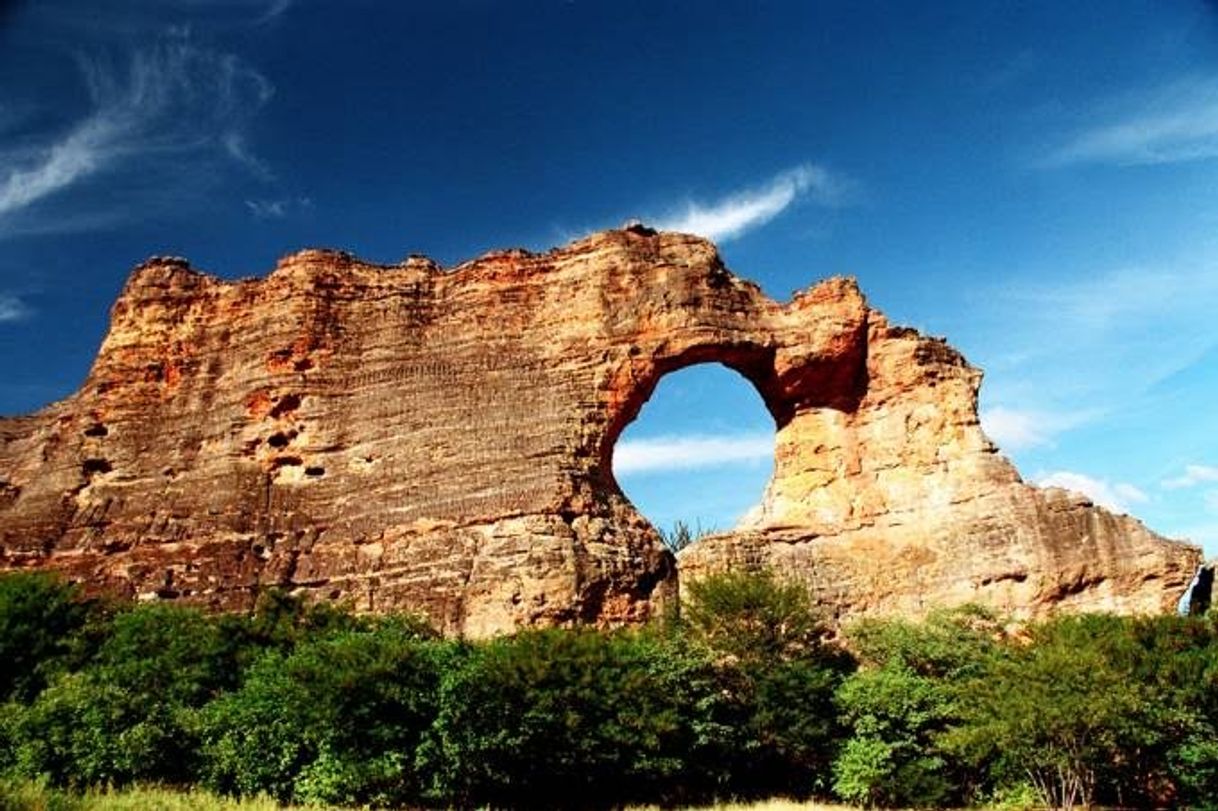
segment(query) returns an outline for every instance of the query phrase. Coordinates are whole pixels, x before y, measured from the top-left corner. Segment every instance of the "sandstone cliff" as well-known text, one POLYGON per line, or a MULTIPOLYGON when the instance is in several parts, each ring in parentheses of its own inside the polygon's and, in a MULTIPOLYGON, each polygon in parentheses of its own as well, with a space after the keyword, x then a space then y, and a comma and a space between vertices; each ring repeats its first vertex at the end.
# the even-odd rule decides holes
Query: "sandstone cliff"
POLYGON ((716 360, 753 381, 777 423, 777 465, 763 504, 745 529, 703 540, 680 555, 683 579, 728 567, 772 565, 807 582, 818 600, 841 618, 863 612, 917 612, 935 604, 977 600, 1030 615, 1058 606, 1136 611, 1170 610, 1199 564, 1199 551, 1063 492, 1030 488, 983 434, 977 421, 978 372, 944 342, 889 325, 847 278, 822 281, 782 306, 724 268, 713 245, 698 238, 637 228, 599 234, 546 254, 497 252, 447 271, 422 258, 379 267, 337 252, 306 251, 285 258, 266 279, 228 283, 192 270, 183 260, 158 258, 136 269, 113 309, 111 329, 81 390, 32 416, 0 420, 0 568, 50 567, 98 588, 143 599, 178 598, 229 609, 248 606, 262 587, 281 586, 373 611, 421 609, 448 631, 482 635, 530 624, 643 621, 676 594, 675 562, 616 486, 610 466, 613 444, 667 371, 716 360))

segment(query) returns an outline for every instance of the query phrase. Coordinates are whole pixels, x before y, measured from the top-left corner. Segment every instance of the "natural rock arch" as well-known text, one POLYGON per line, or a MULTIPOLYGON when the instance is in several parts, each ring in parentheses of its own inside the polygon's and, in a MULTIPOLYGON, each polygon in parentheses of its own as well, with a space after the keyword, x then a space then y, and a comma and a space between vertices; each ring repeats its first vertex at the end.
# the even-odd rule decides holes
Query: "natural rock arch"
MULTIPOLYGON (((693 510, 667 516, 668 521, 658 522, 639 502, 652 499, 656 491, 665 491, 678 481, 683 486, 707 476, 722 478, 721 474, 742 464, 751 466, 759 458, 710 460, 704 467, 705 460, 695 459, 688 463, 670 459, 659 460, 668 464, 648 464, 639 470, 622 473, 621 442, 629 438, 647 445, 657 439, 649 434, 630 436, 632 430, 654 431, 658 419, 662 428, 661 441, 688 439, 696 443, 704 439, 743 440, 751 444, 762 430, 770 437, 770 445, 765 480, 760 482, 752 474, 739 477, 738 495, 752 497, 746 506, 737 503, 734 524, 748 511, 756 508, 765 489, 771 485, 773 476, 773 439, 777 428, 774 418, 755 382, 735 369, 715 360, 685 364, 665 372, 647 394, 643 405, 620 433, 610 441, 613 483, 658 531, 670 528, 675 521, 682 521, 690 530, 711 531, 728 527, 693 510), (713 382, 715 404, 682 395, 680 415, 675 417, 673 396, 662 392, 663 385, 673 380, 693 380, 697 388, 706 388, 708 380, 713 382), (687 378, 682 374, 696 369, 702 373, 687 378), (640 481, 628 487, 622 479, 640 481), (722 409, 725 401, 731 403, 730 411, 722 409), (764 429, 757 422, 758 418, 764 419, 764 429), (725 429, 730 414, 731 427, 725 429), (710 523, 701 524, 704 516, 710 523)), ((716 500, 726 494, 716 493, 716 500)))
POLYGON ((193 271, 182 259, 153 259, 136 270, 113 309, 111 329, 81 390, 29 417, 0 420, 0 567, 54 567, 91 586, 147 599, 179 597, 226 610, 244 607, 270 585, 352 602, 361 610, 420 609, 448 631, 483 635, 531 624, 641 622, 674 596, 677 572, 653 531, 612 484, 612 443, 666 371, 706 359, 724 363, 754 382, 778 425, 775 475, 756 521, 747 531, 706 539, 680 556, 683 580, 726 567, 774 566, 805 581, 817 600, 839 617, 868 612, 918 612, 934 604, 978 600, 1030 614, 1058 607, 1170 611, 1197 569, 1199 549, 1159 538, 1132 518, 1114 516, 1073 495, 1028 487, 980 430, 976 409, 980 373, 945 343, 890 324, 866 303, 852 279, 829 278, 780 305, 726 270, 710 242, 638 227, 598 234, 549 253, 499 252, 446 271, 424 258, 378 267, 337 252, 306 251, 285 258, 266 279, 228 282, 193 271))

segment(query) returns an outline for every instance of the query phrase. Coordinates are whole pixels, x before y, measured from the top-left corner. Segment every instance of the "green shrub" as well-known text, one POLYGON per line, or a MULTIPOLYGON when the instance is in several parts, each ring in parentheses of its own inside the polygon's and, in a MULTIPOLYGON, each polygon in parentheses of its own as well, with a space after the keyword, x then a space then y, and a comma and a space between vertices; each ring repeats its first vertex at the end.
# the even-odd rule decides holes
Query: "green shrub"
POLYGON ((28 703, 46 684, 49 676, 63 665, 63 659, 71 650, 71 636, 83 626, 88 614, 88 607, 75 587, 66 584, 54 574, 17 572, 0 575, 0 702, 11 700, 28 703))
POLYGON ((459 666, 446 675, 441 690, 441 708, 422 760, 431 773, 434 799, 463 806, 486 804, 508 807, 612 806, 638 800, 654 801, 714 793, 730 777, 724 770, 737 740, 710 656, 657 632, 599 632, 588 630, 537 630, 469 647, 459 666))
POLYGON ((78 673, 63 676, 44 691, 32 705, 19 711, 13 723, 13 770, 22 776, 43 778, 55 785, 85 786, 111 784, 120 785, 139 780, 162 780, 184 782, 192 777, 188 766, 192 750, 190 735, 183 734, 190 723, 181 717, 182 709, 133 694, 118 684, 95 678, 92 674, 78 673))
POLYGON ((222 793, 250 795, 266 792, 283 801, 391 804, 416 802, 421 792, 414 765, 418 743, 435 716, 440 675, 454 654, 452 644, 420 639, 419 634, 399 624, 385 623, 379 628, 341 633, 302 643, 289 655, 270 650, 250 668, 242 688, 213 702, 203 715, 205 782, 222 793))
POLYGON ((941 737, 958 719, 958 695, 955 687, 981 671, 1000 650, 1001 627, 997 619, 984 609, 969 607, 932 613, 925 621, 866 620, 851 628, 848 639, 864 667, 843 682, 835 698, 849 736, 833 766, 835 793, 845 801, 867 805, 931 807, 972 800, 978 788, 977 768, 966 768, 967 760, 941 745, 941 737))
POLYGON ((690 583, 681 611, 683 620, 692 635, 714 649, 746 661, 772 661, 817 650, 824 635, 822 624, 812 608, 806 587, 798 583, 781 581, 766 569, 760 572, 732 572, 713 575, 690 583))
POLYGON ((834 790, 844 801, 867 805, 929 807, 941 806, 951 799, 954 787, 947 772, 947 763, 935 743, 935 735, 945 729, 952 719, 950 698, 943 685, 932 678, 920 675, 897 661, 880 667, 861 670, 844 681, 836 696, 843 720, 851 734, 834 765, 834 790))
MULTIPOLYGON (((1064 616, 1032 628, 1029 643, 1011 646, 1007 656, 992 658, 985 669, 960 688, 960 724, 944 741, 975 763, 988 763, 999 786, 1030 780, 1044 803, 1060 807, 1101 803, 1126 806, 1152 806, 1183 797, 1201 800, 1210 795, 1216 762, 1210 720, 1181 696, 1197 693, 1197 688, 1177 682, 1182 673, 1195 673, 1194 650, 1175 644, 1193 619, 1169 618, 1147 621, 1101 615, 1064 616)), ((1217 651, 1208 639, 1202 643, 1211 661, 1217 651)))
POLYGON ((851 665, 847 658, 822 655, 791 660, 762 663, 745 669, 740 699, 746 718, 746 742, 737 768, 736 793, 754 797, 783 796, 804 797, 827 794, 830 787, 832 762, 841 743, 843 732, 834 702, 835 693, 851 665))
POLYGON ((116 615, 92 660, 81 671, 61 676, 42 692, 30 706, 18 712, 9 729, 12 758, 17 773, 32 777, 43 777, 55 785, 121 785, 136 781, 188 782, 194 779, 198 744, 194 712, 237 679, 229 646, 217 623, 191 608, 162 604, 135 606, 116 615))

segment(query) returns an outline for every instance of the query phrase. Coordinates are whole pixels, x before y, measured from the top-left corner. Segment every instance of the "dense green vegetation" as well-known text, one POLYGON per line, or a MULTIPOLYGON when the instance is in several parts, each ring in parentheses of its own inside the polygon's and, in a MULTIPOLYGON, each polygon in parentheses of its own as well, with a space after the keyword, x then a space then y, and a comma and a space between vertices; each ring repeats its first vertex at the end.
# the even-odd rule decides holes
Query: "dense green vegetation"
POLYGON ((978 608, 936 613, 922 622, 868 621, 850 627, 845 644, 829 641, 803 590, 765 575, 727 575, 694 584, 682 617, 633 631, 537 630, 479 643, 440 639, 416 619, 360 617, 271 593, 247 616, 207 616, 187 607, 163 604, 118 605, 89 601, 48 574, 10 574, 0 580, 0 808, 22 807, 21 796, 42 797, 40 807, 73 807, 70 793, 139 784, 155 784, 298 804, 461 807, 606 807, 652 803, 668 805, 777 796, 826 798, 867 806, 1030 805, 1210 806, 1218 790, 1218 626, 1210 616, 1130 618, 1079 616, 1019 627, 978 608))

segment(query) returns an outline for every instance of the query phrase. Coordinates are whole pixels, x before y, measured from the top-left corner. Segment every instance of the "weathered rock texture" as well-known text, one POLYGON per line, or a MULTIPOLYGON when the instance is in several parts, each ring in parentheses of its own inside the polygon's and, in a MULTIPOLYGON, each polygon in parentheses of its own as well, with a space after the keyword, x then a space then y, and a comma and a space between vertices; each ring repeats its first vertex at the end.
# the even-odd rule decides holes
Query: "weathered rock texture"
POLYGON ((111 329, 80 392, 32 416, 0 421, 0 567, 50 567, 98 588, 141 598, 182 598, 220 608, 245 608, 263 587, 284 586, 370 610, 421 609, 449 631, 479 635, 535 624, 644 620, 675 593, 675 563, 617 487, 610 468, 614 443, 667 371, 716 360, 753 381, 777 423, 777 466, 766 498, 746 529, 704 540, 681 554, 685 578, 733 566, 772 565, 807 582, 819 601, 841 616, 864 612, 917 612, 935 604, 979 600, 1030 614, 1058 606, 1156 612, 1172 608, 1197 568, 1200 553, 1064 492, 1028 487, 982 433, 976 417, 980 373, 944 342, 889 325, 848 279, 828 279, 781 305, 726 270, 712 245, 694 237, 635 228, 599 234, 547 254, 494 253, 446 272, 425 258, 379 267, 337 252, 307 251, 288 257, 265 279, 229 283, 194 271, 181 259, 155 259, 136 269, 113 309, 111 329))

